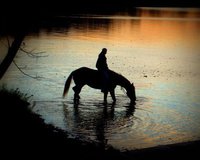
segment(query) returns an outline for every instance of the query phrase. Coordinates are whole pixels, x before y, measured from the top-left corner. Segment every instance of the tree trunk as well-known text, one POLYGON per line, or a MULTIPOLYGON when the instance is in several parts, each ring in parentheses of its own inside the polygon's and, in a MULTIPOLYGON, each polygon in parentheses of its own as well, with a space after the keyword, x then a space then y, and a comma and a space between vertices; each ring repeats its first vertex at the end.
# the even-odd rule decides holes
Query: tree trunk
POLYGON ((8 68, 12 62, 18 50, 19 49, 22 42, 25 36, 25 33, 19 33, 21 34, 17 34, 14 38, 14 41, 13 41, 11 46, 9 47, 8 52, 2 63, 0 65, 0 78, 1 80, 3 76, 8 68))

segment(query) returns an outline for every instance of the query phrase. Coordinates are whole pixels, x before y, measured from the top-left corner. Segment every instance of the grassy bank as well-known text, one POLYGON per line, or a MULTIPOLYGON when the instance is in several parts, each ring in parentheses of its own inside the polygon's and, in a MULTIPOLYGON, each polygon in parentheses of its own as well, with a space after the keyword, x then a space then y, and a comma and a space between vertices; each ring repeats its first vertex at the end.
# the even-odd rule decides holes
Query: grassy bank
POLYGON ((176 159, 186 157, 193 159, 197 156, 199 151, 200 145, 199 141, 195 142, 191 142, 172 145, 154 147, 152 148, 138 150, 121 152, 111 147, 105 150, 101 144, 89 142, 80 141, 79 139, 73 139, 69 138, 66 132, 62 130, 51 125, 45 124, 43 119, 38 115, 32 112, 30 109, 28 99, 29 101, 30 96, 22 93, 17 89, 15 90, 8 90, 2 87, 0 91, 2 124, 1 130, 2 134, 1 139, 1 153, 7 158, 11 157, 28 158, 51 158, 53 157, 57 159, 110 159, 137 159, 135 160, 144 159, 176 159))
POLYGON ((38 115, 32 112, 29 106, 30 105, 28 101, 29 96, 22 93, 17 89, 15 90, 7 90, 6 88, 2 87, 0 91, 1 107, 1 111, 3 126, 1 129, 3 132, 2 140, 3 152, 1 153, 6 153, 6 157, 15 155, 16 156, 23 157, 28 155, 36 157, 40 156, 51 157, 70 157, 88 159, 102 159, 106 157, 114 158, 120 152, 111 148, 107 150, 104 150, 104 147, 99 144, 81 141, 77 139, 73 139, 69 138, 66 132, 49 124, 45 124, 44 120, 38 115))

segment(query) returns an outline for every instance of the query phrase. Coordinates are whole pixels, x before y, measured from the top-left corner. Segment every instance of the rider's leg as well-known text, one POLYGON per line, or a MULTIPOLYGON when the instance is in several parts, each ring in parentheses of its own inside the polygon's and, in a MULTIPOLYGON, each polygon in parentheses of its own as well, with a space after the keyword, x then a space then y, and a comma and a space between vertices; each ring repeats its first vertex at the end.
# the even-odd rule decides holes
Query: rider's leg
POLYGON ((102 90, 100 91, 104 92, 108 92, 108 88, 109 78, 108 71, 106 70, 102 72, 103 82, 102 90))

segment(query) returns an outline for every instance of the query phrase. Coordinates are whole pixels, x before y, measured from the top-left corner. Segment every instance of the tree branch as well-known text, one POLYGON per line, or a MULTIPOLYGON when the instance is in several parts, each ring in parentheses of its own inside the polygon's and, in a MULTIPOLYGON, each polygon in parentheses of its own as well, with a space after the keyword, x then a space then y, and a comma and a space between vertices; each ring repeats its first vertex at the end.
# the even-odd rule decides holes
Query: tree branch
POLYGON ((25 75, 31 78, 36 79, 43 78, 39 76, 35 76, 35 77, 30 75, 26 73, 18 66, 14 60, 13 61, 13 62, 20 72, 25 75))
POLYGON ((12 41, 12 45, 9 47, 8 52, 6 56, 0 65, 0 79, 1 79, 8 68, 13 60, 18 50, 19 49, 22 42, 25 36, 25 33, 20 33, 16 35, 13 42, 12 41))
POLYGON ((9 49, 10 47, 10 42, 8 36, 6 36, 8 47, 9 49))
POLYGON ((20 47, 20 50, 27 54, 28 56, 34 58, 46 57, 49 55, 39 55, 37 54, 42 54, 46 52, 33 52, 33 50, 31 51, 27 51, 20 47))

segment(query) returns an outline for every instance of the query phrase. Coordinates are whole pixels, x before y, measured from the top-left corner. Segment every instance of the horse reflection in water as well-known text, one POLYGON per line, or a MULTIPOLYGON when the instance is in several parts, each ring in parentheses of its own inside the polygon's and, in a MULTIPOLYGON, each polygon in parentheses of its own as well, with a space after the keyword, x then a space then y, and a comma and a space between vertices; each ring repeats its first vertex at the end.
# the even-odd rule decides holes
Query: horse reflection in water
MULTIPOLYGON (((126 126, 127 121, 129 121, 131 116, 132 118, 134 115, 135 109, 135 105, 131 104, 131 103, 126 106, 115 106, 117 105, 121 105, 114 102, 112 104, 104 103, 94 103, 95 110, 96 111, 91 113, 91 110, 85 110, 86 106, 80 103, 74 103, 73 111, 70 110, 73 109, 66 104, 63 104, 63 110, 65 118, 66 124, 69 124, 65 127, 69 127, 71 131, 72 129, 72 134, 74 134, 81 137, 85 137, 86 139, 90 138, 91 135, 97 143, 104 149, 108 148, 109 135, 112 134, 112 129, 120 128, 122 126, 126 126), (125 107, 126 109, 119 114, 115 111, 115 107, 125 107)), ((134 123, 133 121, 130 122, 134 123)))
MULTIPOLYGON (((78 102, 80 97, 79 94, 80 93, 83 86, 86 85, 96 89, 102 89, 103 86, 102 77, 101 73, 99 71, 91 69, 86 67, 82 67, 72 72, 71 73, 67 79, 65 85, 63 93, 63 99, 67 93, 69 89, 72 78, 73 78, 75 85, 73 88, 74 92, 74 101, 77 102, 78 102)), ((115 93, 115 89, 117 85, 121 86, 121 87, 125 88, 128 97, 129 97, 132 104, 135 104, 136 99, 135 88, 132 82, 132 84, 131 85, 130 81, 123 76, 113 71, 109 70, 109 82, 107 86, 108 90, 107 92, 104 92, 104 102, 107 102, 107 95, 109 91, 114 103, 116 100, 115 93)))

